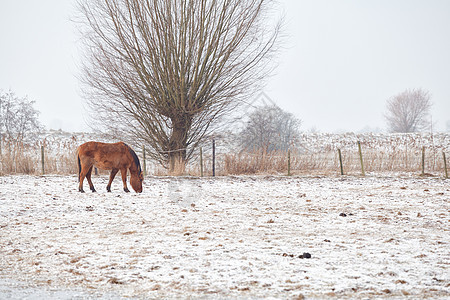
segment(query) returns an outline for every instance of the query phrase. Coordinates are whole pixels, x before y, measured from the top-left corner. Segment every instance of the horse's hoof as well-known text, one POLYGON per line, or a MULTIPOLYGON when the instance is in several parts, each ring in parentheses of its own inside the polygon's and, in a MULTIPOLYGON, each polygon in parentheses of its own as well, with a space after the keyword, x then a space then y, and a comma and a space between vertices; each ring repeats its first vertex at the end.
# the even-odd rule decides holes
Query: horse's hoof
POLYGON ((82 189, 79 189, 79 192, 84 193, 86 192, 82 189))
POLYGON ((95 189, 91 189, 91 190, 94 194, 96 191, 95 189))
POLYGON ((127 194, 128 193, 130 192, 128 188, 124 188, 124 190, 127 194))

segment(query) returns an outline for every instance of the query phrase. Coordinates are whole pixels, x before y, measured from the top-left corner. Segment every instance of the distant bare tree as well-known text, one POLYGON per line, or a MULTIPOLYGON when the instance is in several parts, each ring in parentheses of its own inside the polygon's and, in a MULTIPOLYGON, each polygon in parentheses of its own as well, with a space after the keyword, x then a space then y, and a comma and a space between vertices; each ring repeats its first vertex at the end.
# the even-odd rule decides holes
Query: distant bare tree
POLYGON ((86 46, 86 57, 81 78, 84 83, 87 101, 98 127, 134 142, 151 146, 149 155, 173 171, 178 164, 182 168, 200 142, 211 130, 219 119, 256 91, 273 68, 273 56, 276 51, 280 28, 280 22, 270 29, 266 25, 269 9, 274 0, 147 0, 78 0, 82 17, 81 22, 85 25, 83 35, 86 46))
POLYGON ((387 112, 385 116, 389 129, 393 132, 401 132, 403 133, 420 131, 428 129, 431 123, 429 113, 432 105, 430 99, 431 97, 428 91, 425 91, 421 89, 414 89, 410 90, 407 90, 391 98, 387 102, 387 112))
POLYGON ((7 153, 14 158, 23 148, 24 143, 33 142, 42 127, 39 122, 38 117, 39 113, 33 106, 35 102, 25 97, 21 98, 15 95, 15 93, 11 91, 6 92, 0 91, 0 139, 5 142, 7 153))
POLYGON ((284 111, 277 106, 273 105, 274 106, 267 106, 259 107, 249 115, 249 118, 244 128, 239 135, 242 147, 248 150, 260 150, 265 153, 277 150, 286 151, 298 140, 299 134, 299 127, 302 122, 290 113, 284 111))

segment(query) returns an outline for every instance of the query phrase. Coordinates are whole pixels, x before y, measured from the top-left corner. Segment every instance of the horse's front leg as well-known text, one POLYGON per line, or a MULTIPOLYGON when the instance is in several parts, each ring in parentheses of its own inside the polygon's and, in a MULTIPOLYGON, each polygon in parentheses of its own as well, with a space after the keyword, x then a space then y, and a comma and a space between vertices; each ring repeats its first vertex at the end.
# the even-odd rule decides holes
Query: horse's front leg
POLYGON ((112 169, 110 175, 109 182, 106 188, 107 190, 107 192, 111 192, 111 186, 112 182, 114 179, 116 175, 119 170, 120 169, 112 169))
POLYGON ((121 173, 123 184, 124 191, 128 193, 129 192, 130 192, 128 188, 127 187, 127 181, 126 183, 127 177, 127 168, 120 169, 121 173))

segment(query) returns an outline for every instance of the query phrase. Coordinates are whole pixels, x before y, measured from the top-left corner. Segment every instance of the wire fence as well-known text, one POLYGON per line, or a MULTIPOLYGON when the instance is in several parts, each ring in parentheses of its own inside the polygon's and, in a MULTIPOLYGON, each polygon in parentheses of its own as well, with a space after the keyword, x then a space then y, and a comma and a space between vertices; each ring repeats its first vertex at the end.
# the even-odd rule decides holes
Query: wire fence
MULTIPOLYGON (((358 175, 392 173, 408 173, 448 177, 447 160, 450 150, 450 134, 425 135, 413 134, 358 135, 306 134, 301 137, 298 147, 294 147, 288 151, 237 151, 230 138, 221 138, 211 141, 196 149, 193 158, 188 162, 184 174, 195 176, 215 176, 253 174, 292 175, 358 175)), ((31 144, 10 146, 2 144, 0 156, 0 175, 11 174, 78 174, 76 148, 83 142, 83 138, 75 137, 67 139, 45 139, 31 144)), ((134 147, 147 175, 168 175, 168 170, 145 157, 145 145, 134 147)), ((99 171, 100 174, 108 174, 108 171, 99 171)))
MULTIPOLYGON (((445 152, 439 152, 429 148, 423 147, 421 152, 414 149, 406 151, 397 151, 387 150, 383 151, 366 148, 361 144, 361 153, 356 143, 354 149, 338 149, 334 151, 315 153, 302 153, 296 150, 292 151, 271 153, 259 152, 247 152, 219 154, 217 158, 216 172, 220 175, 256 174, 301 175, 307 174, 316 175, 330 175, 334 174, 347 175, 364 175, 372 173, 419 173, 423 175, 433 175, 446 174, 447 164, 445 152)), ((202 160, 207 162, 203 168, 208 175, 212 173, 208 168, 212 159, 208 157, 202 160)))
MULTIPOLYGON (((230 144, 229 139, 216 141, 216 175, 262 174, 295 175, 342 175, 364 175, 374 173, 380 174, 389 173, 413 173, 424 175, 446 176, 447 166, 446 153, 450 152, 450 137, 449 133, 429 134, 352 134, 319 134, 301 134, 297 147, 293 147, 290 151, 233 151, 236 147, 230 144)), ((211 147, 204 148, 203 167, 205 174, 212 175, 212 151, 211 147)), ((194 174, 198 173, 195 165, 200 163, 197 161, 191 164, 190 169, 194 174)))

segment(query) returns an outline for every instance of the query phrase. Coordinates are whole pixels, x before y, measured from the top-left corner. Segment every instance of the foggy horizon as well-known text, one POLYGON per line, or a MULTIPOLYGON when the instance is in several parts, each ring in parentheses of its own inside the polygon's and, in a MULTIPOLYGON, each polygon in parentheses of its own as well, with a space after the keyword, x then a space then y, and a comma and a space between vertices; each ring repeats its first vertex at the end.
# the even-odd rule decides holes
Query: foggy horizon
MULTIPOLYGON (((371 131, 376 132, 388 132, 384 116, 388 99, 408 89, 422 89, 431 93, 433 131, 446 131, 450 118, 450 2, 443 0, 430 0, 365 1, 349 0, 336 2, 328 0, 305 1, 283 0, 276 8, 275 15, 284 14, 285 24, 283 48, 278 57, 280 63, 262 91, 282 109, 293 114, 302 121, 301 132, 315 131, 331 133, 371 131)), ((18 97, 26 96, 36 101, 35 108, 40 111, 40 121, 48 129, 61 129, 65 131, 88 131, 86 113, 77 77, 81 57, 80 38, 75 24, 72 20, 76 12, 74 0, 38 2, 26 0, 3 2, 0 6, 0 19, 2 43, 0 50, 0 89, 4 91, 12 90, 18 97)))

